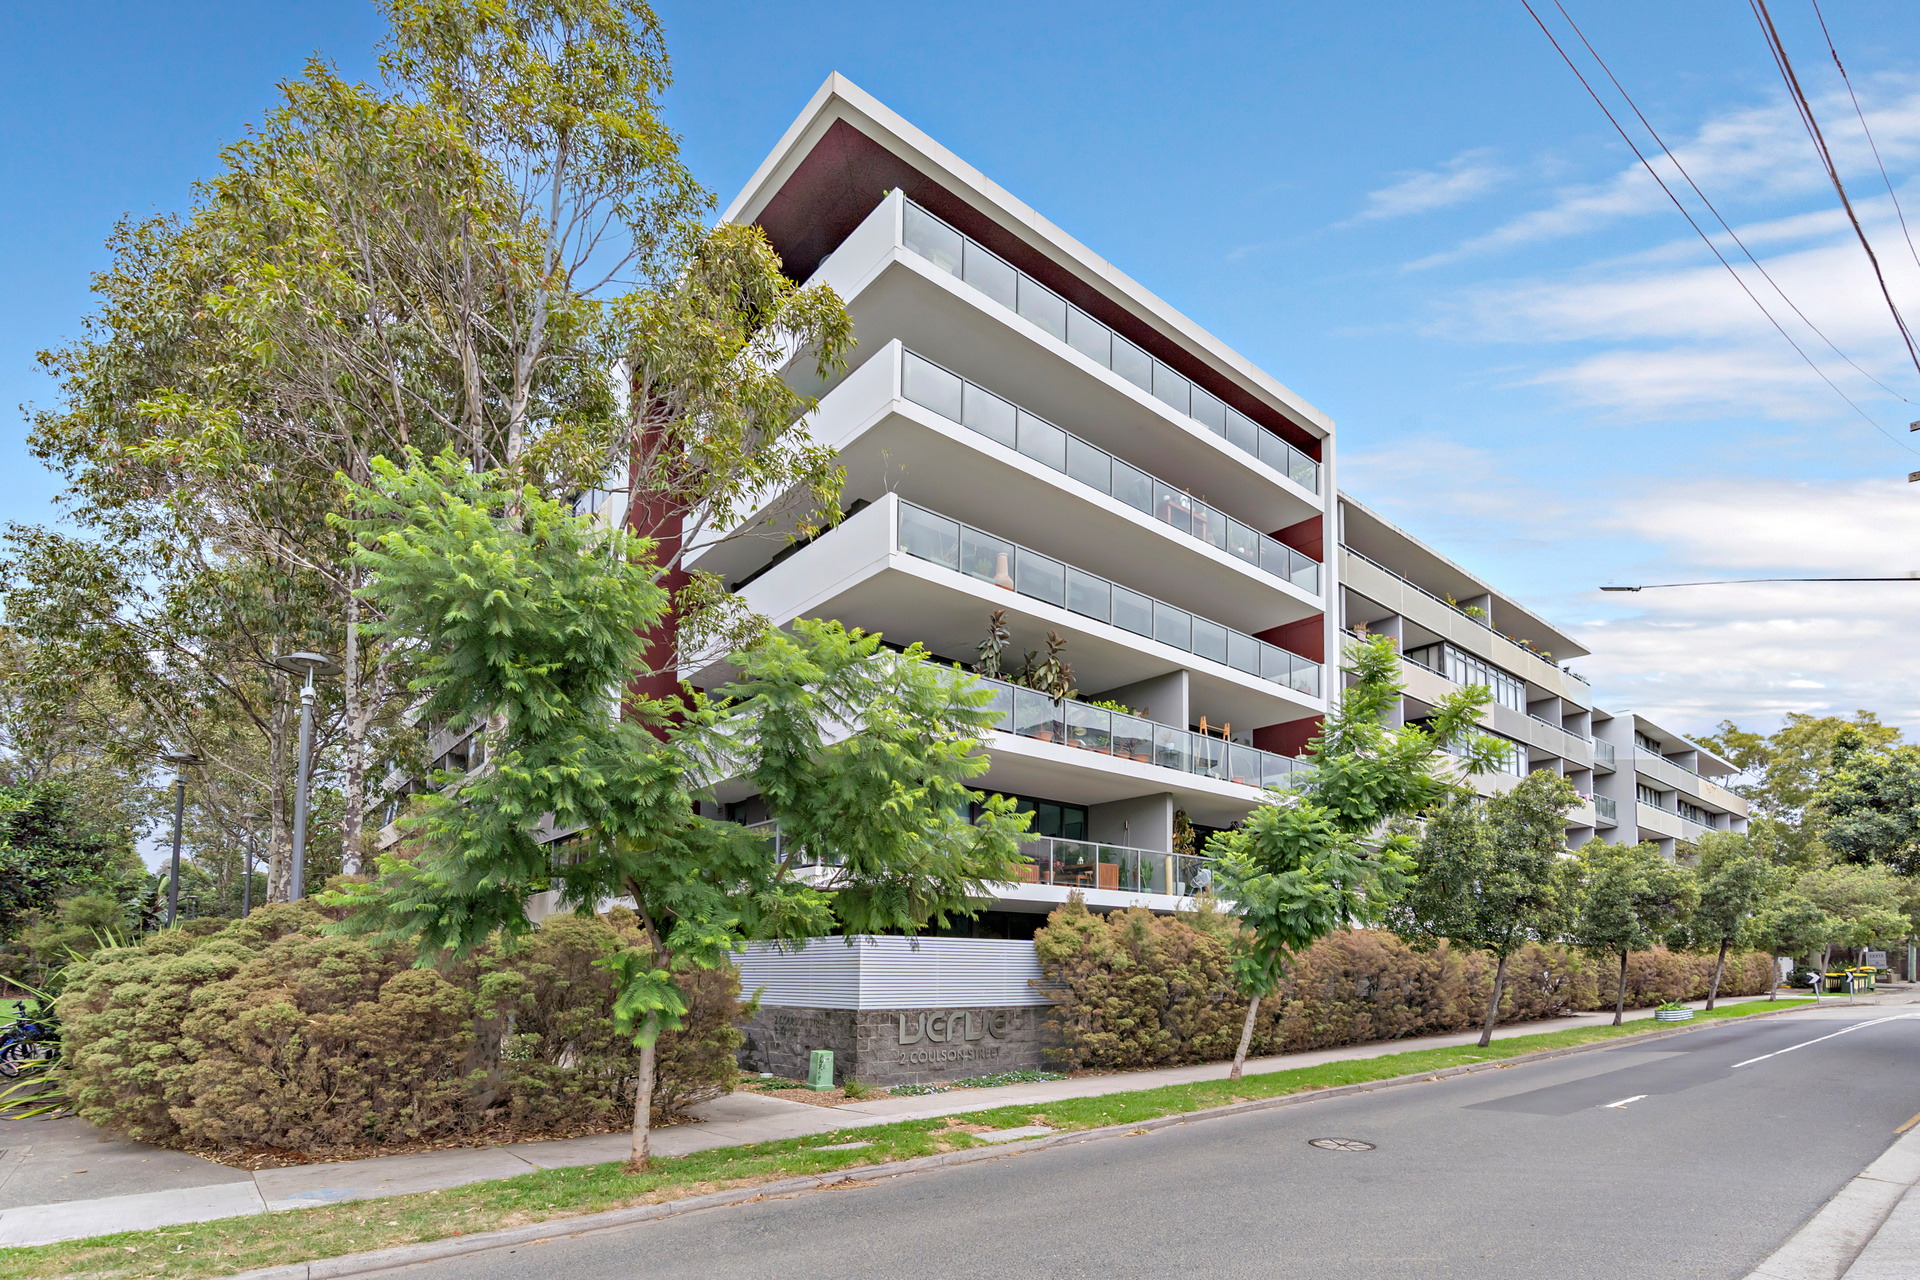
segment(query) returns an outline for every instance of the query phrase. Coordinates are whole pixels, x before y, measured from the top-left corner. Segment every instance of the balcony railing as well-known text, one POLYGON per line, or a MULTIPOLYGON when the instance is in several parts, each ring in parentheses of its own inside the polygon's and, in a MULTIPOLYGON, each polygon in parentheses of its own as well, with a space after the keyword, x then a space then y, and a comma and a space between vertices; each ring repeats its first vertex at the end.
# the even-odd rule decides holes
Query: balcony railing
POLYGON ((1617 821, 1617 807, 1614 798, 1596 794, 1591 798, 1597 815, 1609 821, 1617 821))
POLYGON ((1313 697, 1321 696, 1321 665, 1290 652, 915 505, 901 501, 896 543, 902 552, 1213 661, 1313 697))
POLYGON ((1468 620, 1519 646, 1540 660, 1556 667, 1562 673, 1584 684, 1591 684, 1586 678, 1564 666, 1559 666, 1530 647, 1496 630, 1489 619, 1467 612, 1466 607, 1437 595, 1376 560, 1342 542, 1342 550, 1402 583, 1407 587, 1468 620))
POLYGON ((1312 458, 1225 403, 1003 259, 911 201, 905 201, 905 247, 1023 317, 1054 337, 1312 492, 1319 492, 1320 466, 1312 458))
POLYGON ((1596 763, 1603 764, 1610 768, 1615 767, 1616 761, 1616 752, 1614 744, 1600 739, 1592 738, 1593 753, 1596 763))
POLYGON ((1223 781, 1258 787, 1286 787, 1306 766, 1292 758, 1073 700, 1054 700, 1041 692, 980 676, 979 683, 994 694, 989 707, 996 715, 994 727, 1020 736, 1223 781))
MULTIPOLYGON (((1211 858, 1041 835, 1022 838, 1019 851, 1028 860, 1011 882, 1089 890, 1109 890, 1191 898, 1212 887, 1211 858)), ((839 856, 816 857, 803 847, 788 841, 778 822, 769 820, 751 824, 749 829, 767 832, 774 844, 776 855, 793 870, 835 868, 844 864, 839 856)))
POLYGON ((902 353, 902 385, 905 398, 1076 480, 1317 596, 1321 590, 1319 562, 1037 416, 912 352, 902 353))
POLYGON ((1210 860, 1204 857, 1044 836, 1024 840, 1020 850, 1030 860, 1017 882, 1091 890, 1105 890, 1190 897, 1209 889, 1213 881, 1210 860))

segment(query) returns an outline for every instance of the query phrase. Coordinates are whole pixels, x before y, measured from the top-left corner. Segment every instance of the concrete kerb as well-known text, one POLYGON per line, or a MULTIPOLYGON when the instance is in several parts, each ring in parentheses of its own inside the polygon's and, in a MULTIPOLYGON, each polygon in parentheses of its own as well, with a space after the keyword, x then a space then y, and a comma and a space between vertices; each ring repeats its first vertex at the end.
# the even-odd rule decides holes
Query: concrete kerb
MULTIPOLYGON (((1235 1103, 1196 1111, 869 1166, 862 1166, 697 1196, 386 1249, 236 1273, 228 1280, 336 1280, 492 1250, 619 1229, 673 1216, 782 1197, 853 1182, 869 1182, 1085 1142, 1135 1135, 1180 1125, 1422 1083, 1615 1047, 1624 1037, 1389 1078, 1235 1103)), ((1702 1023, 1640 1033, 1630 1038, 1636 1043, 1697 1031, 1719 1023, 1702 1023)), ((1742 1020, 1780 1016, 1815 1008, 1850 1007, 1852 1002, 1829 1002, 1742 1016, 1742 1020)), ((1750 1280, 1774 1280, 1757 1271, 1750 1280)))
MULTIPOLYGON (((1747 1276, 1746 1280, 1840 1280, 1844 1277, 1863 1275, 1855 1266, 1905 1197, 1920 1191, 1920 1128, 1896 1140, 1880 1157, 1845 1185, 1784 1244, 1747 1276)), ((1912 1276, 1915 1260, 1907 1257, 1895 1274, 1912 1276)))

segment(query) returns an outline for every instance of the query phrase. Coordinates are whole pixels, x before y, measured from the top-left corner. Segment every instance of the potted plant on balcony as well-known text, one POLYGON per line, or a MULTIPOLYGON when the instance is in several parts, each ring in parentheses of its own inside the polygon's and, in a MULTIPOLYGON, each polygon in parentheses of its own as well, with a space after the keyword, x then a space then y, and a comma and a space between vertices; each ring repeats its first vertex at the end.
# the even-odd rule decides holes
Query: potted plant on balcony
POLYGON ((1667 1001, 1657 1006, 1655 1012, 1655 1020, 1665 1022, 1679 1022, 1693 1019, 1695 1015, 1694 1010, 1677 1001, 1667 1001))

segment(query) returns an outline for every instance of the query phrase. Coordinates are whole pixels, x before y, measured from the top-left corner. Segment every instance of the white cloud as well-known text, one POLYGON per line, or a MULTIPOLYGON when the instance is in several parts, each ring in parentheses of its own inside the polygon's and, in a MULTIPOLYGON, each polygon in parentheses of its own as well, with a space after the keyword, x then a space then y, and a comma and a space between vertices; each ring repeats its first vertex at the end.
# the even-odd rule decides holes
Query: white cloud
POLYGON ((1356 222, 1401 217, 1465 203, 1491 190, 1510 176, 1507 170, 1493 163, 1490 149, 1474 149, 1462 152, 1435 169, 1403 173, 1397 182, 1369 193, 1366 206, 1351 220, 1356 222))
MULTIPOLYGON (((1784 340, 1726 270, 1696 249, 1689 256, 1674 244, 1589 267, 1557 279, 1524 281, 1472 290, 1440 312, 1430 328, 1439 334, 1504 342, 1597 344, 1604 349, 1538 371, 1529 381, 1560 387, 1578 401, 1641 416, 1752 411, 1777 419, 1850 413, 1784 340)), ((1855 400, 1868 405, 1886 395, 1866 375, 1919 399, 1914 371, 1858 244, 1834 215, 1801 215, 1761 225, 1756 240, 1796 241, 1796 248, 1760 258, 1770 277, 1812 323, 1866 372, 1849 367, 1757 272, 1730 253, 1749 287, 1815 362, 1855 400)), ((1920 269, 1890 249, 1902 235, 1890 202, 1884 199, 1860 205, 1870 236, 1884 248, 1880 258, 1896 297, 1910 315, 1920 308, 1920 269)))
MULTIPOLYGON (((1793 197, 1827 190, 1827 180, 1795 111, 1784 100, 1767 106, 1741 108, 1710 118, 1668 154, 1648 152, 1649 161, 1681 198, 1699 210, 1679 171, 1682 166, 1724 212, 1732 201, 1793 197)), ((1548 205, 1519 215, 1449 251, 1408 264, 1412 270, 1519 245, 1585 233, 1624 219, 1655 213, 1672 216, 1672 203, 1637 160, 1623 166, 1605 182, 1562 187, 1548 205)), ((1920 158, 1920 96, 1903 77, 1883 81, 1889 98, 1865 110, 1882 158, 1892 168, 1920 158)), ((1860 194, 1880 184, 1872 154, 1852 119, 1852 104, 1842 94, 1815 100, 1815 112, 1824 121, 1843 121, 1827 138, 1842 172, 1870 183, 1860 194)))
MULTIPOLYGON (((1595 653, 1578 664, 1609 709, 1629 708, 1672 720, 1677 728, 1705 731, 1722 719, 1770 724, 1789 711, 1840 715, 1865 707, 1910 727, 1920 727, 1920 650, 1909 639, 1920 629, 1920 580, 1873 583, 1753 583, 1588 597, 1594 620, 1571 628, 1595 653)), ((1636 568, 1639 582, 1782 576, 1857 576, 1904 573, 1920 566, 1920 498, 1899 481, 1808 483, 1728 478, 1619 496, 1591 536, 1624 538, 1654 549, 1636 568)))

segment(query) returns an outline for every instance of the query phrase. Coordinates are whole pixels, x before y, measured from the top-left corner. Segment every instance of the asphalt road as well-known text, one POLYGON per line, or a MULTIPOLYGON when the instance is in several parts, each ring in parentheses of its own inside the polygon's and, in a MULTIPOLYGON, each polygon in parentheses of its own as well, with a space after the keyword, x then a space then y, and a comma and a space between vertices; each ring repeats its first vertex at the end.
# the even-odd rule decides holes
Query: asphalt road
POLYGON ((1183 1276, 1337 1280, 1739 1280, 1891 1142, 1896 1128, 1920 1110, 1920 1007, 1882 1005, 1707 1026, 1694 1033, 1512 1068, 1018 1156, 407 1268, 408 1280, 509 1280, 551 1276, 574 1280, 860 1280, 883 1277, 1122 1278, 1183 1276), (1360 1139, 1376 1149, 1332 1152, 1308 1145, 1317 1137, 1360 1139))

